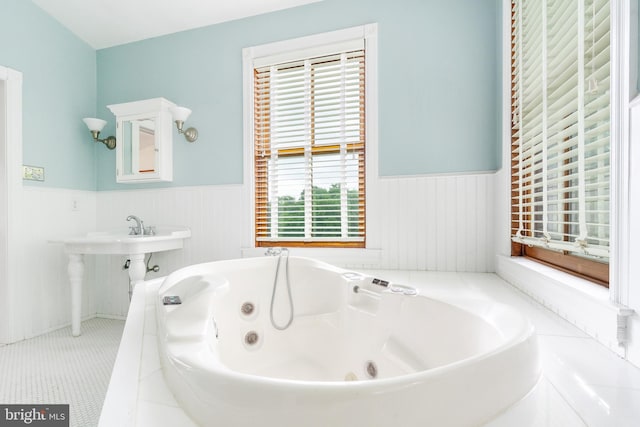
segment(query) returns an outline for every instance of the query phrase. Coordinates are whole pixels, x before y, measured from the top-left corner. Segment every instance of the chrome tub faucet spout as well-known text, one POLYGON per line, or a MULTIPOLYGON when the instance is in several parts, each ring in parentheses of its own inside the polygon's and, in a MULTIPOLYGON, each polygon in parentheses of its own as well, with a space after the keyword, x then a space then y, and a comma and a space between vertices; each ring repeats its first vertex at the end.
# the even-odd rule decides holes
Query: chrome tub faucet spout
POLYGON ((287 251, 287 249, 286 248, 272 247, 268 247, 264 254, 266 256, 279 256, 283 251, 287 251))

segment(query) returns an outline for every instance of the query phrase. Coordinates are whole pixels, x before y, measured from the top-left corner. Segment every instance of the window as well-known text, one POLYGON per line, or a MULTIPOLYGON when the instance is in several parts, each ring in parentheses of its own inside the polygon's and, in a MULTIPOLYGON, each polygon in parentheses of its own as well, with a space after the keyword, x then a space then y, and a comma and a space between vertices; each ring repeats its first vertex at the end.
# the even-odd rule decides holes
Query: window
POLYGON ((313 54, 293 59, 283 60, 281 55, 253 60, 253 147, 255 245, 365 247, 365 57, 364 40, 360 39, 324 47, 313 54))
POLYGON ((604 285, 608 284, 609 235, 610 145, 610 9, 608 0, 512 0, 512 13, 512 254, 528 256, 604 285))

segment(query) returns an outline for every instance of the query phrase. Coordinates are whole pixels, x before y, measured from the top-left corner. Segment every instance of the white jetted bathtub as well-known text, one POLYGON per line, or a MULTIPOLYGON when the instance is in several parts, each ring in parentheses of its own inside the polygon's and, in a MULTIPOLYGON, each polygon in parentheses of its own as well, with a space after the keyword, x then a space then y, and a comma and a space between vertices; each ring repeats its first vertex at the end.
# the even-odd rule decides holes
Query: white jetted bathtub
POLYGON ((238 427, 368 427, 481 426, 531 391, 540 376, 537 343, 532 325, 518 313, 506 306, 479 299, 437 300, 418 294, 414 289, 340 269, 312 259, 285 256, 287 255, 205 263, 188 267, 169 275, 160 289, 157 305, 159 346, 165 378, 179 403, 193 420, 203 426, 238 427))

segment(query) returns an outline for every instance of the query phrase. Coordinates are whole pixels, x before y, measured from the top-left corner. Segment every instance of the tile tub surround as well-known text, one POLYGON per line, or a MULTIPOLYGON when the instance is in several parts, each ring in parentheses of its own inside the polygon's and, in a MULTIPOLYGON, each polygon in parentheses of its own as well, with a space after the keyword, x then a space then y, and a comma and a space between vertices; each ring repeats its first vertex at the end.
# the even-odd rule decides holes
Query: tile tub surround
MULTIPOLYGON (((411 284, 432 297, 458 295, 463 292, 478 298, 487 298, 513 306, 531 319, 538 333, 543 367, 543 376, 537 386, 526 397, 489 423, 485 427, 536 426, 562 426, 615 427, 635 426, 640 418, 640 370, 622 359, 572 325, 528 297, 494 274, 468 273, 450 273, 391 270, 368 270, 363 272, 398 283, 411 284)), ((109 422, 116 419, 121 426, 183 426, 187 427, 195 425, 180 408, 164 381, 156 344, 155 299, 161 280, 154 280, 136 288, 127 325, 102 414, 100 426, 117 425, 109 422), (130 367, 119 375, 123 359, 130 367)))

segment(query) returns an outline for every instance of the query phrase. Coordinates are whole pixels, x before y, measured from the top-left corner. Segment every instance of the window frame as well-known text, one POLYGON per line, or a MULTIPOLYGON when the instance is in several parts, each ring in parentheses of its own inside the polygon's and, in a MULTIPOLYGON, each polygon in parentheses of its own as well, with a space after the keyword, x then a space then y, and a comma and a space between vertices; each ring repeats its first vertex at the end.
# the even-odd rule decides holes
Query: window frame
MULTIPOLYGON (((513 234, 509 233, 512 237, 511 248, 511 255, 526 257, 566 272, 583 278, 609 288, 609 264, 577 255, 565 250, 555 250, 547 249, 541 246, 533 246, 513 240, 513 234)), ((515 177, 519 170, 518 165, 517 154, 514 150, 514 143, 522 136, 514 136, 513 129, 509 125, 509 151, 511 155, 510 171, 511 175, 511 199, 517 198, 519 194, 515 177)), ((510 52, 514 52, 515 37, 514 33, 515 29, 514 19, 515 15, 513 3, 509 1, 510 24, 509 41, 510 52)), ((518 229, 519 213, 518 207, 510 203, 511 215, 511 229, 518 229)), ((512 78, 509 83, 511 99, 517 91, 516 86, 517 82, 512 78)), ((513 53, 509 57, 511 75, 515 76, 514 70, 516 66, 513 53)), ((522 194, 525 205, 533 199, 536 195, 526 192, 522 194)), ((610 128, 614 127, 614 112, 610 111, 610 128)), ((535 215, 529 208, 522 211, 525 216, 535 215)), ((509 124, 516 107, 512 105, 509 112, 509 124)), ((611 218, 614 214, 610 204, 609 214, 611 218)), ((610 196, 614 189, 610 182, 610 196)), ((525 223, 525 229, 529 230, 529 224, 525 223)), ((609 47, 610 51, 614 48, 613 43, 609 47)), ((612 134, 610 145, 614 144, 612 134)), ((614 6, 610 5, 610 15, 614 6)), ((613 81, 609 84, 613 87, 613 81)), ((610 106, 614 101, 610 100, 610 106)))
POLYGON ((376 186, 373 178, 377 177, 377 141, 378 135, 377 112, 377 24, 373 23, 361 26, 266 44, 243 49, 243 101, 244 177, 243 201, 247 204, 243 212, 246 226, 243 241, 243 248, 256 248, 273 246, 362 249, 369 247, 370 223, 368 206, 372 204, 371 188, 376 186), (321 241, 317 242, 295 241, 261 241, 258 246, 256 239, 255 206, 256 185, 254 179, 254 112, 253 107, 254 85, 254 70, 256 66, 273 61, 275 57, 280 62, 290 61, 334 52, 339 44, 347 44, 355 40, 364 40, 365 46, 365 130, 365 187, 367 191, 364 203, 366 213, 364 217, 366 233, 364 242, 349 242, 321 241))
MULTIPOLYGON (((591 259, 575 255, 567 251, 550 250, 540 246, 532 246, 511 240, 511 256, 522 256, 547 265, 598 284, 608 288, 610 279, 610 263, 604 263, 591 259)), ((513 152, 514 140, 519 137, 514 137, 510 124, 509 127, 509 139, 510 165, 509 169, 512 179, 510 179, 510 201, 519 192, 514 183, 514 173, 518 171, 517 154, 513 152)), ((511 229, 518 229, 518 210, 509 202, 511 217, 511 229)), ((504 3, 509 5, 510 24, 512 29, 515 17, 511 1, 504 3)), ((509 32, 509 51, 513 52, 515 42, 513 30, 509 32)), ((509 78, 509 92, 512 99, 516 89, 514 80, 509 78)), ((615 117, 613 109, 614 99, 611 99, 610 125, 613 129, 615 117)), ((509 54, 509 68, 512 76, 515 65, 513 56, 509 54)), ((610 200, 614 200, 614 191, 613 183, 610 183, 610 200)), ((514 111, 513 106, 508 110, 509 118, 507 123, 511 124, 511 118, 514 111)), ((611 151, 613 151, 614 137, 612 130, 610 138, 611 151)), ((613 207, 610 201, 610 223, 614 214, 613 207)), ((533 214, 530 209, 523 211, 525 216, 533 214)), ((535 195, 526 193, 523 195, 531 199, 535 195)), ((610 86, 612 91, 614 84, 612 79, 610 86)), ((614 50, 613 42, 609 49, 614 50)), ((610 5, 611 13, 613 13, 613 6, 610 5)), ((610 235, 613 236, 613 228, 610 235)), ((614 154, 612 153, 612 164, 614 154)))
MULTIPOLYGON (((255 213, 255 246, 260 247, 278 246, 284 244, 289 246, 314 247, 321 247, 325 246, 359 248, 365 247, 366 231, 366 210, 365 206, 366 194, 366 155, 365 151, 366 137, 364 124, 366 120, 365 99, 365 46, 361 40, 358 47, 342 49, 334 54, 317 56, 300 61, 279 62, 254 69, 255 82, 270 82, 254 95, 256 129, 266 129, 266 132, 255 132, 254 157, 254 183, 257 187, 254 206, 261 206, 255 213), (269 231, 273 227, 280 232, 288 233, 281 229, 279 219, 269 221, 269 216, 274 209, 265 204, 271 183, 269 160, 275 152, 275 159, 299 159, 304 161, 307 157, 312 165, 303 168, 310 174, 311 188, 315 188, 312 180, 316 173, 323 174, 323 169, 321 165, 316 166, 315 161, 326 155, 340 155, 344 152, 358 152, 357 169, 358 213, 357 217, 358 231, 356 236, 349 236, 349 229, 342 229, 347 235, 328 237, 314 236, 315 208, 315 193, 313 189, 303 202, 304 209, 302 229, 307 236, 291 237, 273 237, 269 231), (345 66, 348 60, 353 71, 353 63, 358 64, 358 98, 359 122, 357 128, 358 140, 327 143, 317 131, 316 122, 321 116, 316 115, 317 96, 321 96, 316 92, 317 78, 324 79, 322 68, 328 65, 333 69, 336 63, 345 66), (309 86, 302 85, 298 87, 303 97, 309 97, 310 107, 306 112, 310 125, 309 134, 296 144, 287 143, 283 146, 273 146, 272 132, 283 132, 290 128, 273 128, 271 107, 272 93, 279 86, 271 79, 276 78, 277 70, 283 69, 285 73, 292 72, 297 73, 309 66, 309 86)), ((346 192, 344 199, 340 197, 340 211, 348 210, 346 192)), ((341 211, 340 220, 344 228, 349 218, 341 211)), ((276 186, 286 183, 276 178, 273 182, 276 186)), ((340 175, 347 173, 346 169, 341 169, 340 175)), ((280 211, 279 203, 272 201, 280 211)), ((351 85, 344 90, 354 90, 351 85)), ((342 167, 347 168, 346 162, 342 167)))

